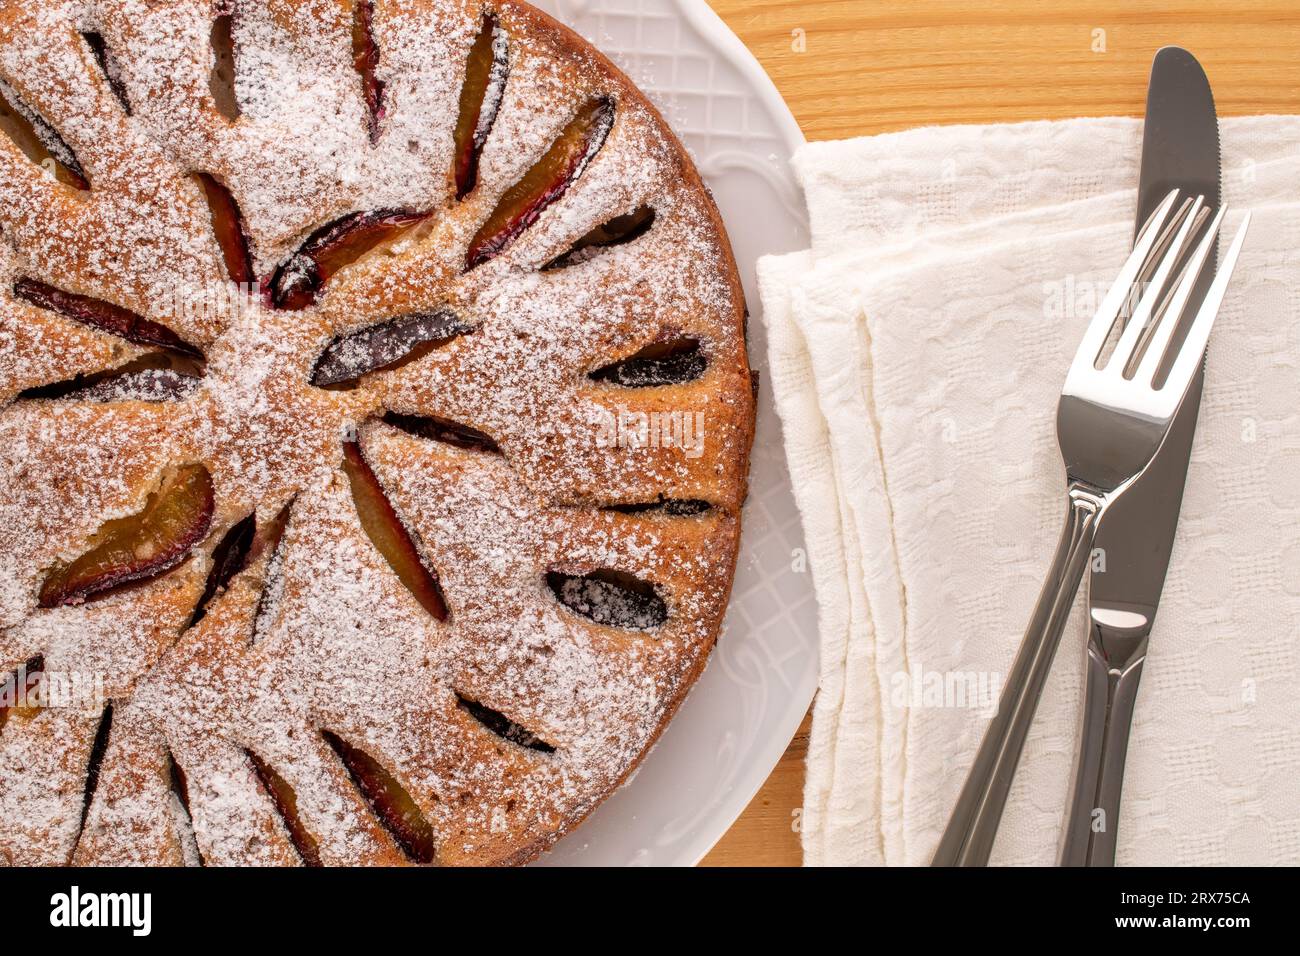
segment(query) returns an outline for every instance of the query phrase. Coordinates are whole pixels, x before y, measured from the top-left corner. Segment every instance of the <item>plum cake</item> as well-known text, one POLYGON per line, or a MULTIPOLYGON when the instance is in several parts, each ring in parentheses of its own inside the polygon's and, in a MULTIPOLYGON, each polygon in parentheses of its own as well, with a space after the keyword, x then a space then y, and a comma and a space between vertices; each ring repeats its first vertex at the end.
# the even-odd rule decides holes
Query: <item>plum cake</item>
POLYGON ((608 60, 546 14, 512 0, 0 0, 0 861, 10 864, 519 864, 538 856, 621 784, 659 736, 703 667, 719 633, 735 567, 755 415, 740 280, 717 210, 686 153, 647 99, 608 60))

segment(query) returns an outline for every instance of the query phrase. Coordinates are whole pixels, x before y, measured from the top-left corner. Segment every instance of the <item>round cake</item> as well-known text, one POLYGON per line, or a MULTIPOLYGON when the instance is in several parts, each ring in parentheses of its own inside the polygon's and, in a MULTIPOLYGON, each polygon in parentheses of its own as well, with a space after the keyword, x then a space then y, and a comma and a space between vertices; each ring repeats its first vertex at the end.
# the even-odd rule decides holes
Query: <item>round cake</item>
POLYGON ((537 856, 621 785, 656 740, 702 669, 718 636, 734 573, 755 414, 739 278, 718 213, 690 160, 655 109, 609 61, 547 15, 514 0, 0 0, 0 673, 0 861, 11 864, 519 864, 537 856))

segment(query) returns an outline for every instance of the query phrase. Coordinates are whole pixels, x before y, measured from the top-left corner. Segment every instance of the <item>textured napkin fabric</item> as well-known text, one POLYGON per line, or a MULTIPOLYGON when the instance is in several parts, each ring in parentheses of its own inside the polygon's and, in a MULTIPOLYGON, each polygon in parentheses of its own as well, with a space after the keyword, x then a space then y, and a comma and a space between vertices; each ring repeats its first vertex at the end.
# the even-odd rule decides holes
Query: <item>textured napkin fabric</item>
MULTIPOLYGON (((1064 516, 1064 475, 1054 433, 1056 399, 1084 327, 1130 249, 1142 126, 1129 118, 995 126, 936 128, 805 147, 794 159, 812 213, 813 249, 759 263, 773 383, 821 610, 821 681, 807 770, 803 838, 807 864, 927 864, 991 714, 1051 558, 1064 516)), ((1261 864, 1300 863, 1300 188, 1300 117, 1258 117, 1222 121, 1223 187, 1231 236, 1245 207, 1255 212, 1252 229, 1211 341, 1204 397, 1177 538, 1138 699, 1123 793, 1118 859, 1121 864, 1261 864)), ((1085 615, 1077 601, 1022 760, 992 858, 995 863, 1052 864, 1057 856, 1081 707, 1085 615)))

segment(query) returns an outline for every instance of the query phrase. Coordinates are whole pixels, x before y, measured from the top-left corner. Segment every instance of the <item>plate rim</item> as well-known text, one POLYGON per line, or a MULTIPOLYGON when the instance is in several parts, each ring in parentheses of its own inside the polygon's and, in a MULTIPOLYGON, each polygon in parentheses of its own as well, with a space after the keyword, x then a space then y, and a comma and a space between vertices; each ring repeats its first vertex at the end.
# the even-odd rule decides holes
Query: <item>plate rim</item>
MULTIPOLYGON (((792 112, 770 76, 746 45, 705 0, 673 0, 683 16, 714 49, 736 67, 755 90, 765 110, 774 121, 789 156, 808 142, 792 112)), ((765 757, 761 762, 768 765, 762 775, 740 802, 724 827, 693 855, 690 866, 697 866, 726 835, 760 792, 783 757, 816 696, 817 680, 816 675, 806 693, 799 692, 792 696, 804 702, 791 722, 788 716, 783 726, 788 725, 774 758, 765 757)), ((773 408, 768 414, 777 414, 773 408)))

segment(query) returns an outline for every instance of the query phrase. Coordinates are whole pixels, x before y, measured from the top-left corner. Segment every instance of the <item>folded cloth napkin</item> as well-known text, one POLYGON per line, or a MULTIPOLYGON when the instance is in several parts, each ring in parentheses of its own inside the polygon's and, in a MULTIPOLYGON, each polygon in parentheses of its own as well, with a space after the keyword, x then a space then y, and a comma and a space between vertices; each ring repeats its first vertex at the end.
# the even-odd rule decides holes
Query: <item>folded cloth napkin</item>
MULTIPOLYGON (((927 864, 988 722, 1053 553, 1064 513, 1064 474, 1054 435, 1056 399, 1082 331, 1130 250, 1142 126, 1136 119, 1109 119, 930 129, 804 147, 793 160, 809 201, 813 248, 759 263, 771 375, 820 607, 821 679, 807 768, 802 840, 807 864, 927 864)), ((1300 202, 1300 117, 1259 117, 1222 120, 1223 188, 1230 236, 1247 207, 1255 213, 1251 231, 1211 340, 1205 391, 1179 528, 1132 727, 1120 822, 1118 863, 1190 865, 1300 863, 1300 202)), ((1024 752, 992 858, 995 863, 1052 864, 1057 856, 1081 707, 1084 617, 1082 599, 1076 605, 1024 752)))

